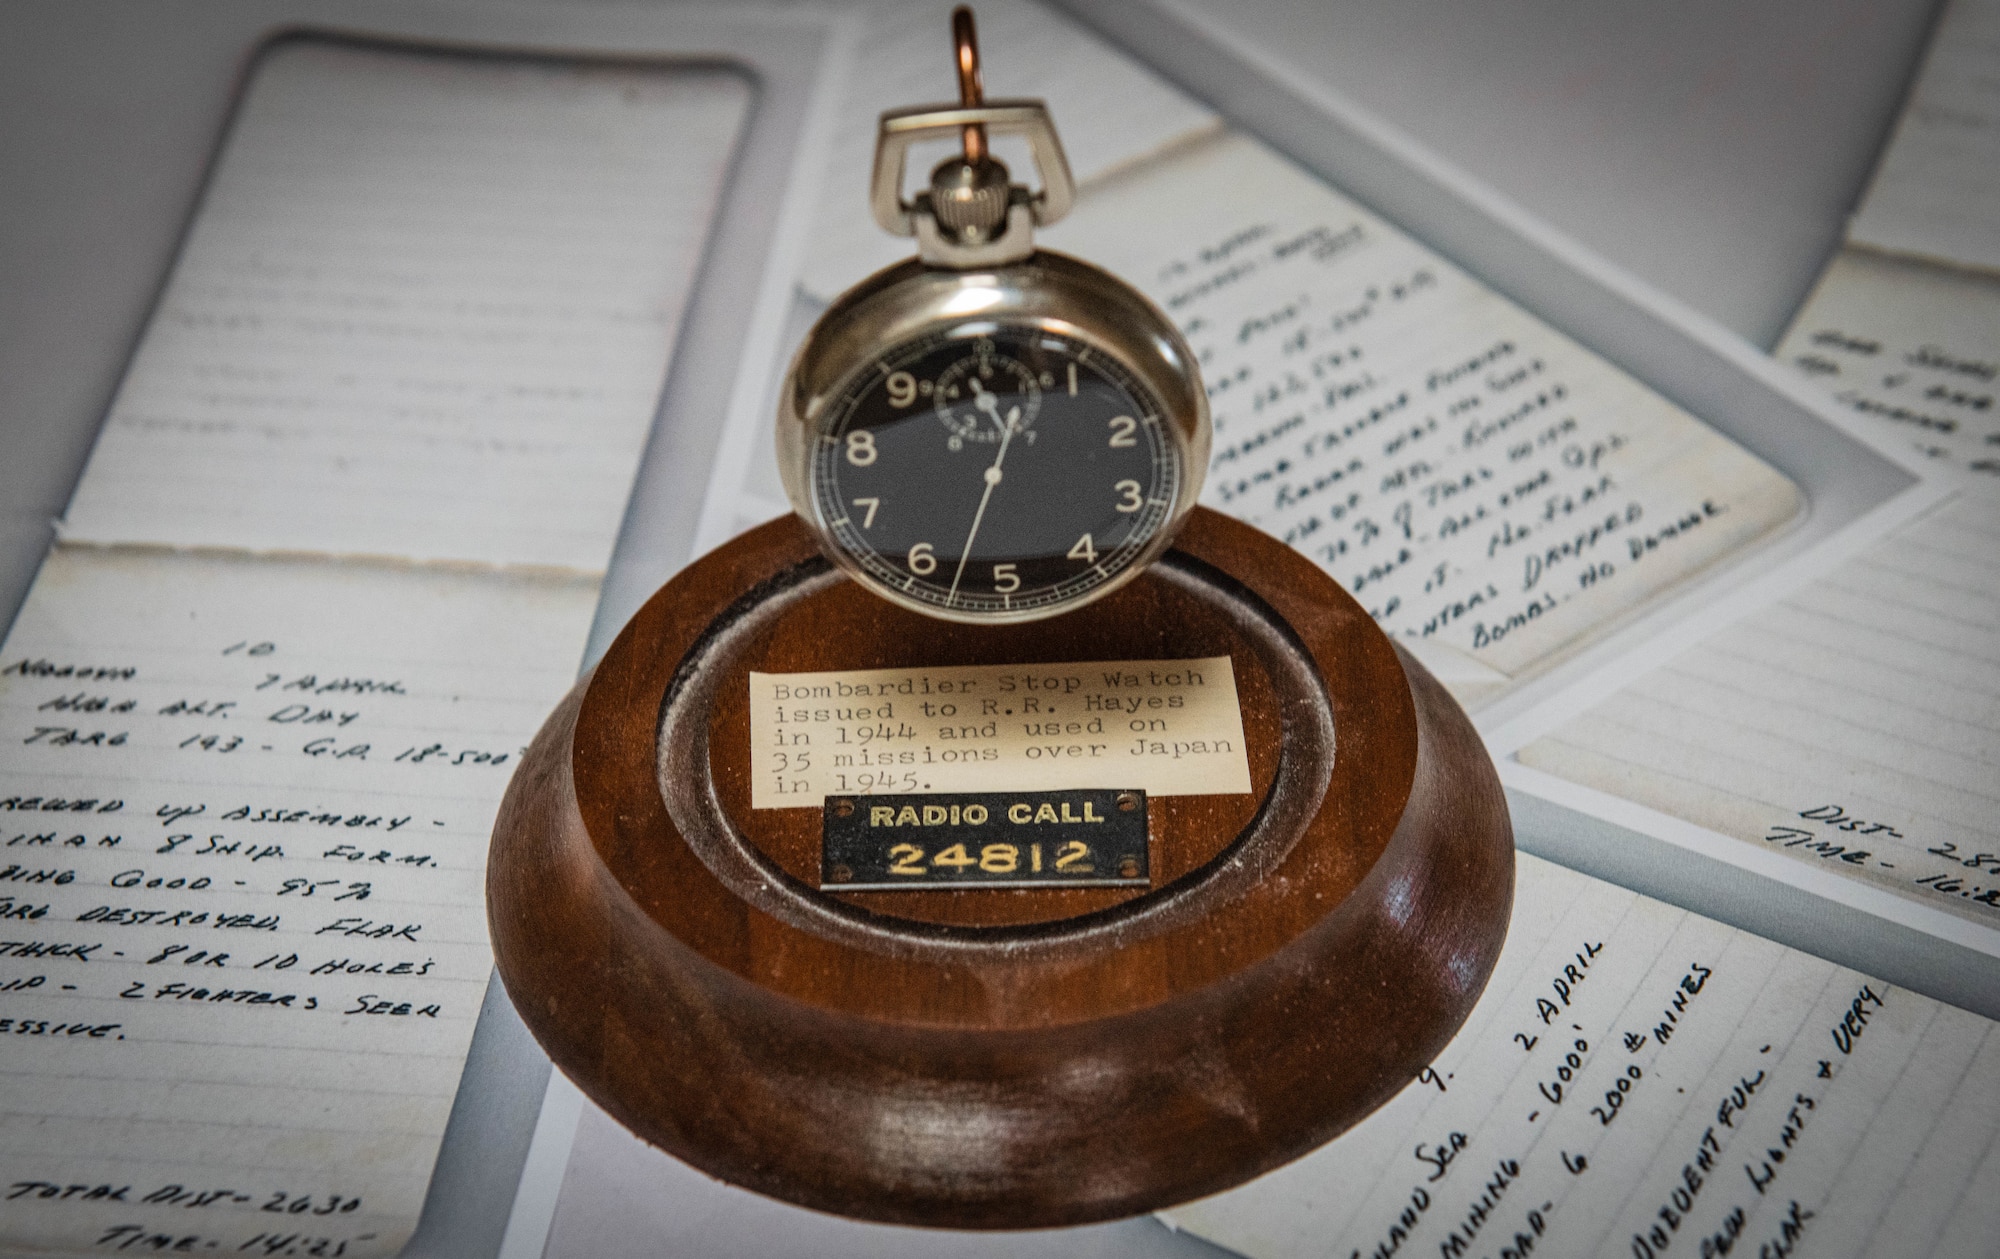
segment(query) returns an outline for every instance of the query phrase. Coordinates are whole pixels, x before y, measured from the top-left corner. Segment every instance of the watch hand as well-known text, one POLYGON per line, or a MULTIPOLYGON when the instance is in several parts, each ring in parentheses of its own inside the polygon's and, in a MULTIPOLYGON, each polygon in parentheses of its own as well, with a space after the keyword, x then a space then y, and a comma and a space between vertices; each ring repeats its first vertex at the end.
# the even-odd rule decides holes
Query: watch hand
POLYGON ((980 391, 975 394, 974 404, 977 409, 986 412, 992 419, 995 425, 999 426, 1002 422, 998 410, 998 402, 997 395, 990 391, 980 391))
MULTIPOLYGON (((1002 465, 1010 441, 1019 419, 1019 407, 1011 409, 1003 427, 1001 439, 994 463, 983 473, 985 486, 961 555, 947 599, 947 605, 954 601, 975 540, 994 489, 1002 478, 1002 465)), ((995 419, 999 421, 996 402, 995 419)), ((993 397, 986 394, 981 397, 993 397)))

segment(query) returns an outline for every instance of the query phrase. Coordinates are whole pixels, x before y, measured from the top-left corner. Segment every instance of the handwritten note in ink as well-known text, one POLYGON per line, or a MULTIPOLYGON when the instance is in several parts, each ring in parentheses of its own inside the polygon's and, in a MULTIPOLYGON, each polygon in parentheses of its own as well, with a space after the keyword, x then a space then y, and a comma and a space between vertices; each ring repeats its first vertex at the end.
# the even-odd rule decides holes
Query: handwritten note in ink
POLYGON ((1234 1191, 1168 1212, 1177 1225, 1257 1259, 1360 1255, 1767 1256, 1986 1255, 2000 1218, 2000 1035, 1993 1022, 1688 912, 1521 854, 1510 934, 1490 982, 1463 1028, 1418 1080, 1364 1122, 1314 1153, 1234 1191))
POLYGON ((1548 663, 1648 598, 1793 518, 1801 499, 1786 478, 1734 443, 1248 137, 1221 133, 1094 186, 1048 240, 1127 276, 1165 308, 1195 349, 1214 412, 1215 440, 1203 501, 1278 536, 1321 564, 1393 635, 1470 656, 1497 674, 1494 685, 1447 683, 1471 702, 1548 663))
POLYGON ((1961 271, 1849 248, 1836 255, 1774 354, 1819 382, 1839 404, 1881 435, 1889 435, 1936 468, 1950 468, 1958 479, 1981 483, 1986 494, 2000 481, 2000 274, 1961 271))
POLYGON ((818 807, 827 795, 1036 790, 1088 787, 1137 788, 1155 796, 1245 793, 1252 789, 1231 658, 869 670, 749 675, 754 808, 818 807))
POLYGON ((148 1248, 147 1236, 197 1237, 190 1250, 264 1250, 294 1232, 299 1254, 393 1255, 417 1219, 490 971, 482 877, 493 814, 525 743, 569 684, 597 598, 593 581, 262 559, 60 549, 49 558, 0 655, 0 1018, 7 1070, 0 1074, 0 1186, 9 1186, 4 1244, 36 1250, 148 1248))

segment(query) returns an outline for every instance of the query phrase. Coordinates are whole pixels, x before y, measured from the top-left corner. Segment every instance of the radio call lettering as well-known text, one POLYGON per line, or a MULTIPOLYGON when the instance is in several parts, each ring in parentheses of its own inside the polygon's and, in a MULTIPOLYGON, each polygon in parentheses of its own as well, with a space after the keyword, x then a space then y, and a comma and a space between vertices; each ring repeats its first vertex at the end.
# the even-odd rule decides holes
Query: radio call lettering
MULTIPOLYGON (((989 820, 989 811, 986 806, 976 803, 962 807, 958 805, 876 805, 869 808, 869 826, 874 827, 960 825, 981 826, 989 820)), ((1072 813, 1072 801, 1018 801, 1005 807, 1007 821, 1017 824, 1042 823, 1103 823, 1105 818, 1096 813, 1094 800, 1081 801, 1081 814, 1072 813)))
POLYGON ((1048 886, 1145 887, 1151 884, 1145 791, 1134 789, 1073 789, 1041 792, 828 797, 823 805, 822 886, 833 891, 880 891, 950 887, 987 889, 1048 886))

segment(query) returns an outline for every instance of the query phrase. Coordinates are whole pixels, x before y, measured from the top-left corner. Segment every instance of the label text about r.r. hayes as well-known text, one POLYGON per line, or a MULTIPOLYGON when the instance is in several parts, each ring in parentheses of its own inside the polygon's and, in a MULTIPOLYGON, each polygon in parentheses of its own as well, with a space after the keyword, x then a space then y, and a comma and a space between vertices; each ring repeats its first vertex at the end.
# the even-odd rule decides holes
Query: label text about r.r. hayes
POLYGON ((754 808, 818 807, 826 795, 998 791, 1110 786, 1137 787, 1152 795, 1246 793, 1251 789, 1232 661, 1220 658, 950 667, 749 675, 754 808))

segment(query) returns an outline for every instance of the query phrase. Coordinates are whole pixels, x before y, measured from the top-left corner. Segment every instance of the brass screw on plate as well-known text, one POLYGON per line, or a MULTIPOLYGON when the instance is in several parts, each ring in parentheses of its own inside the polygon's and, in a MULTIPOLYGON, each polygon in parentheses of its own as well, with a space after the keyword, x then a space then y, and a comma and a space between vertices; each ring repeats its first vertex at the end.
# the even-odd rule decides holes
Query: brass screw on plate
POLYGON ((836 815, 843 818, 851 816, 855 810, 854 802, 850 799, 840 798, 833 801, 833 808, 836 815))
POLYGON ((1120 860, 1118 868, 1120 876, 1124 878, 1136 878, 1140 874, 1138 857, 1129 855, 1120 860))
POLYGON ((1119 810, 1125 812, 1130 812, 1137 808, 1139 802, 1136 793, 1130 792, 1120 792, 1116 797, 1116 804, 1119 810))
POLYGON ((852 881, 853 873, 850 867, 844 864, 836 864, 830 872, 830 880, 837 883, 852 881))

